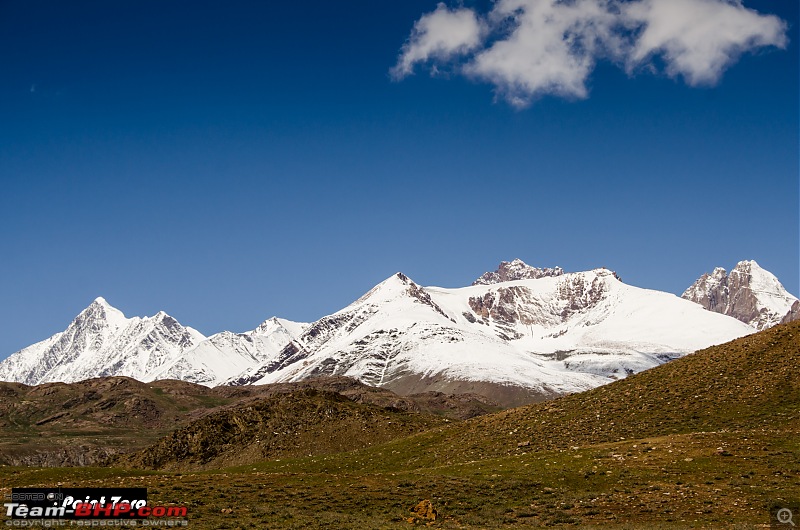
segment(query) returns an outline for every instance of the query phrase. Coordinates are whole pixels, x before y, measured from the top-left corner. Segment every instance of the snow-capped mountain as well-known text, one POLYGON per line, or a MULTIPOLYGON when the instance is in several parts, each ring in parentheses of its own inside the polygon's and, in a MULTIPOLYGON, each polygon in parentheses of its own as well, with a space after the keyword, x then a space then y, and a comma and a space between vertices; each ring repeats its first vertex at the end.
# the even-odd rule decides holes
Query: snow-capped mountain
POLYGON ((707 310, 731 316, 757 329, 761 330, 792 319, 792 306, 799 301, 787 291, 774 275, 762 268, 754 261, 740 261, 729 274, 724 268, 716 267, 711 274, 705 274, 683 293, 682 298, 698 303, 707 310))
POLYGON ((304 325, 280 319, 270 319, 251 332, 240 334, 224 332, 206 338, 196 330, 182 325, 163 311, 152 317, 126 317, 102 298, 97 298, 75 318, 65 331, 15 353, 0 363, 0 381, 16 381, 31 385, 46 382, 72 382, 100 376, 123 375, 143 381, 172 378, 213 385, 265 360, 278 352, 295 336, 301 333, 304 325))
POLYGON ((194 329, 184 326, 162 311, 152 317, 128 319, 118 310, 109 305, 103 298, 97 298, 73 320, 66 330, 13 354, 0 364, 0 380, 36 384, 55 381, 70 382, 106 375, 125 375, 142 380, 183 351, 203 341, 205 337, 194 329))
POLYGON ((709 312, 674 295, 625 285, 609 270, 601 269, 586 272, 554 275, 453 289, 420 286, 401 273, 391 276, 348 307, 313 324, 274 358, 230 380, 231 385, 294 381, 318 375, 346 375, 402 393, 430 390, 453 391, 480 391, 493 384, 492 395, 516 389, 531 395, 549 396, 588 389, 713 344, 724 342, 752 332, 751 328, 731 318, 709 312))
POLYGON ((527 279, 536 279, 544 277, 559 276, 565 273, 561 267, 547 268, 539 268, 531 266, 519 259, 515 259, 510 262, 502 261, 496 271, 491 272, 487 272, 473 282, 472 286, 479 285, 489 285, 507 281, 527 279))

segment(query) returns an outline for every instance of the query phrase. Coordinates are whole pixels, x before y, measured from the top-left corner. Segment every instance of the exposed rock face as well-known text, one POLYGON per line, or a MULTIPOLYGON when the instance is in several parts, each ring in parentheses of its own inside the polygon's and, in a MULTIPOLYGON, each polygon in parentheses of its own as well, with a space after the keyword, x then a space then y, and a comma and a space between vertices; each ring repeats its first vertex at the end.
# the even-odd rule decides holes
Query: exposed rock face
POLYGON ((565 273, 561 267, 547 268, 538 268, 530 266, 519 259, 515 259, 510 262, 502 261, 496 271, 492 272, 486 272, 471 285, 489 285, 507 281, 521 280, 526 279, 536 279, 544 277, 560 276, 565 273))
POLYGON ((596 276, 589 278, 579 275, 570 275, 558 280, 557 297, 545 305, 529 288, 522 286, 499 287, 479 297, 470 297, 469 302, 470 307, 477 316, 484 320, 493 320, 499 323, 508 325, 520 323, 524 325, 539 324, 557 324, 565 322, 572 314, 596 305, 605 297, 609 286, 603 278, 613 275, 617 279, 616 273, 598 268, 596 276), (553 315, 560 315, 558 320, 553 322, 553 315))
POLYGON ((690 287, 680 296, 685 299, 698 303, 708 310, 725 314, 728 306, 729 298, 729 290, 727 285, 728 279, 727 271, 723 268, 717 266, 711 274, 705 273, 690 287))
POLYGON ((788 323, 793 321, 800 320, 800 300, 796 300, 792 305, 789 312, 785 315, 781 321, 782 324, 788 323))
POLYGON ((775 276, 762 268, 754 261, 740 261, 728 275, 724 268, 715 268, 711 274, 705 274, 683 293, 682 298, 696 302, 708 310, 733 317, 759 330, 774 326, 786 318, 791 320, 799 317, 791 318, 793 304, 797 304, 797 298, 788 293, 775 276))

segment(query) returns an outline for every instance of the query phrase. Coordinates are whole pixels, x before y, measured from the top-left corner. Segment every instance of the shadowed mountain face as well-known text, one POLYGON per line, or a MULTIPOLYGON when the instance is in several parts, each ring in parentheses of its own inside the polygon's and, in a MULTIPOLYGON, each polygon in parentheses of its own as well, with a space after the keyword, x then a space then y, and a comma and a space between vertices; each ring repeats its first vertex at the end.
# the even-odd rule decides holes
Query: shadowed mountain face
POLYGON ((95 464, 112 455, 145 447, 178 427, 231 407, 244 406, 273 396, 313 390, 337 396, 346 401, 418 416, 433 415, 456 420, 499 410, 499 406, 483 397, 474 395, 444 395, 432 393, 401 397, 385 389, 373 388, 346 377, 319 378, 293 383, 239 387, 208 387, 182 381, 168 380, 143 383, 127 377, 106 377, 68 384, 54 383, 32 386, 15 383, 0 383, 0 463, 11 465, 29 465, 52 466, 95 464))

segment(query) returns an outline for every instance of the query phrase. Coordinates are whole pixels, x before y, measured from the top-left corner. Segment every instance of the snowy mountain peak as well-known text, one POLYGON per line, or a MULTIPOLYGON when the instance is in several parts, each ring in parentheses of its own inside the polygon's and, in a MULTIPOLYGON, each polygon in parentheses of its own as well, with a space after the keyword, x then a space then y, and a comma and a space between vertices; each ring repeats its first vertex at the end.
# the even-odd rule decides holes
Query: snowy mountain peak
POLYGON ((287 333, 293 337, 300 335, 308 326, 308 324, 293 321, 273 316, 261 323, 259 326, 249 333, 251 335, 270 335, 276 333, 287 333))
POLYGON ((563 275, 564 271, 561 267, 547 268, 539 268, 530 266, 520 259, 515 259, 510 262, 502 261, 496 271, 485 273, 475 281, 472 285, 490 285, 503 282, 527 279, 536 279, 544 277, 550 277, 563 275))
POLYGON ((254 334, 265 334, 270 333, 277 329, 281 327, 280 321, 277 317, 273 316, 263 322, 256 328, 251 332, 254 334))
POLYGON ((710 314, 696 305, 669 294, 626 286, 607 268, 581 272, 520 279, 456 289, 421 287, 400 272, 385 280, 349 306, 310 325, 304 333, 287 344, 276 356, 267 359, 258 366, 227 380, 229 384, 259 384, 300 380, 321 375, 344 375, 406 394, 428 390, 461 391, 494 386, 507 400, 515 387, 539 396, 550 396, 589 388, 655 365, 699 348, 748 333, 749 327, 731 318, 710 314))
POLYGON ((773 274, 759 266, 755 260, 739 261, 729 275, 724 268, 717 267, 711 274, 704 274, 682 294, 682 298, 696 302, 708 310, 731 316, 759 330, 776 325, 786 318, 797 298, 788 293, 779 281, 773 274))
POLYGON ((129 321, 122 312, 112 306, 102 297, 97 297, 93 302, 82 311, 75 319, 72 324, 73 326, 77 322, 89 322, 101 323, 115 329, 119 329, 127 325, 129 321))
POLYGON ((602 267, 600 268, 594 269, 591 272, 595 274, 596 276, 601 277, 610 277, 618 281, 622 281, 619 276, 615 271, 602 267))
POLYGON ((374 303, 391 300, 403 296, 408 293, 409 288, 419 287, 416 283, 401 272, 397 272, 371 289, 356 301, 355 304, 367 302, 374 303))
POLYGON ((731 271, 729 278, 735 275, 742 276, 740 281, 749 285, 752 289, 760 291, 766 291, 783 294, 788 294, 783 286, 773 274, 759 266, 755 260, 740 261, 731 271))

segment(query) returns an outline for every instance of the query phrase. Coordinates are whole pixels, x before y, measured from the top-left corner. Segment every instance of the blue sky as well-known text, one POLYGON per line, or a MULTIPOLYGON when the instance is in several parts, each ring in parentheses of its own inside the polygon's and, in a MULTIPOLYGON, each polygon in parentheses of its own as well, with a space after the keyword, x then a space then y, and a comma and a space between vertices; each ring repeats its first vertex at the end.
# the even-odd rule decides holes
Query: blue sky
POLYGON ((561 266, 570 271, 608 266, 630 284, 679 293, 703 272, 751 258, 778 276, 791 293, 798 295, 798 2, 745 1, 744 7, 783 19, 785 46, 750 46, 711 82, 697 82, 697 70, 678 69, 658 50, 634 65, 633 52, 590 51, 588 73, 569 86, 586 88, 582 95, 531 76, 523 85, 506 82, 518 73, 477 59, 506 36, 489 22, 499 4, 467 1, 438 8, 445 18, 460 12, 476 21, 474 36, 423 24, 437 9, 436 1, 269 2, 219 1, 82 1, 6 0, 0 2, 0 281, 0 358, 60 330, 98 295, 131 316, 165 311, 204 333, 249 330, 271 315, 309 322, 339 309, 398 270, 424 285, 463 286, 501 261, 518 257, 535 266, 561 266), (404 56, 411 67, 398 73, 404 56))

